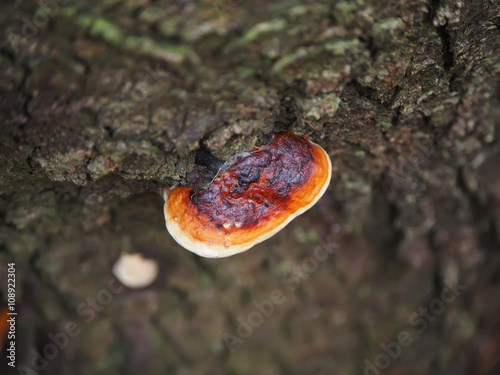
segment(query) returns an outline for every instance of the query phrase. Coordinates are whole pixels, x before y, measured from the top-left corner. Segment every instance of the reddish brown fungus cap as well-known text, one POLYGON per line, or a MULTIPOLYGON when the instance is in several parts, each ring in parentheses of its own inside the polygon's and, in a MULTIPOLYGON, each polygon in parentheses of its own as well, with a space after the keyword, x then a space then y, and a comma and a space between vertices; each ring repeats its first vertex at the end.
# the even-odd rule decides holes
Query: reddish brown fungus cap
POLYGON ((242 252, 267 239, 282 229, 294 218, 312 207, 326 191, 331 177, 331 164, 328 154, 318 145, 312 142, 305 136, 298 136, 289 131, 282 131, 274 135, 269 144, 255 148, 249 153, 236 157, 227 169, 218 173, 206 191, 199 191, 189 188, 176 188, 166 193, 164 211, 167 229, 176 241, 186 249, 204 257, 214 258, 225 257, 242 252))

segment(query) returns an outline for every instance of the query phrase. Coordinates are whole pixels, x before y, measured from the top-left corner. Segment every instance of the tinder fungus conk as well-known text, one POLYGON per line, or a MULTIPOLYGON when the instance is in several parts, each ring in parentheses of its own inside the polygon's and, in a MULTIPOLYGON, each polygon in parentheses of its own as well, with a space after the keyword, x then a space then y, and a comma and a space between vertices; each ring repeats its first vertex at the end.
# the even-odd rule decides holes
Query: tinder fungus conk
POLYGON ((203 257, 214 258, 225 257, 240 253, 269 238, 282 229, 292 220, 312 207, 321 197, 328 187, 331 177, 331 164, 328 154, 318 145, 312 142, 305 136, 298 136, 289 131, 281 131, 275 135, 267 145, 254 148, 251 152, 235 157, 228 168, 218 173, 207 190, 195 190, 191 188, 176 188, 164 191, 165 201, 164 211, 167 229, 172 236, 181 246, 203 257))

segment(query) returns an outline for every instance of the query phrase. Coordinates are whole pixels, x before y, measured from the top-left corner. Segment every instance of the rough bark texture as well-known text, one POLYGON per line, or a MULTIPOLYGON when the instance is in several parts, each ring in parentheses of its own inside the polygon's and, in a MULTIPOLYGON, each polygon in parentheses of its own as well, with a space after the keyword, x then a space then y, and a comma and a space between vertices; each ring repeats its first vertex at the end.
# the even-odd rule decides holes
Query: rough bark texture
POLYGON ((76 322, 80 331, 40 372, 50 374, 351 374, 379 372, 386 374, 498 374, 500 370, 500 18, 499 1, 391 0, 322 1, 166 0, 47 1, 45 9, 33 0, 0 4, 0 290, 7 289, 5 262, 16 262, 18 309, 18 364, 32 368, 33 349, 40 351, 51 341, 49 333, 63 332, 68 322, 76 322), (181 249, 164 229, 160 187, 199 181, 207 172, 196 159, 199 148, 223 159, 265 141, 265 134, 285 128, 307 135, 330 153, 334 171, 332 184, 318 205, 271 239, 238 256, 220 260, 205 260, 181 249), (159 260, 162 273, 153 286, 141 291, 126 290, 109 295, 110 268, 121 252, 138 252, 159 260), (255 305, 272 297, 282 293, 269 316, 263 316, 255 305), (400 337, 408 345, 389 358, 382 347, 400 337), (256 328, 241 328, 249 320, 256 328))

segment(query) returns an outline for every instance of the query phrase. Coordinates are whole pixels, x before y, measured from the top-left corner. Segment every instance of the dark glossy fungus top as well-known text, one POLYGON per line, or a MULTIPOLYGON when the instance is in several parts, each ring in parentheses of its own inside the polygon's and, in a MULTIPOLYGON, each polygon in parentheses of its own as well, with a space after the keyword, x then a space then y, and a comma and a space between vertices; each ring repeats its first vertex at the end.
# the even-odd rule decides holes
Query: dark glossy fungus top
POLYGON ((293 198, 293 192, 305 184, 309 179, 314 170, 314 158, 311 146, 307 138, 295 135, 288 131, 283 131, 276 134, 268 145, 258 148, 244 156, 238 156, 228 169, 218 174, 207 191, 192 191, 190 197, 192 204, 197 208, 199 217, 208 220, 207 224, 225 232, 230 232, 235 228, 251 227, 280 211, 284 210, 293 198))

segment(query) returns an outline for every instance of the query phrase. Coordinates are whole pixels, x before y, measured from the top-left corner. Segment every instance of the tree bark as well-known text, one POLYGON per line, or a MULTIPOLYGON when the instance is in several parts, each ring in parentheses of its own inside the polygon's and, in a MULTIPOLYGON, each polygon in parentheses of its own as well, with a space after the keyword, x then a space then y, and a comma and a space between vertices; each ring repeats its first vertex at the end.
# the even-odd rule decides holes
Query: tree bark
POLYGON ((213 0, 204 2, 127 0, 77 3, 67 0, 46 0, 0 4, 0 255, 3 305, 7 294, 7 263, 16 263, 18 320, 17 327, 17 373, 84 374, 190 373, 203 374, 365 374, 497 374, 500 370, 500 142, 500 5, 494 0, 286 1, 213 0), (264 143, 269 134, 285 128, 306 135, 326 149, 333 162, 333 181, 320 203, 273 238, 238 256, 217 260, 202 259, 180 248, 165 230, 159 188, 175 185, 195 185, 212 174, 199 161, 200 150, 223 160, 264 143), (160 262, 160 276, 151 287, 139 291, 117 288, 109 270, 123 252, 139 252, 160 262), (54 338, 68 337, 53 359, 33 363, 54 338))

